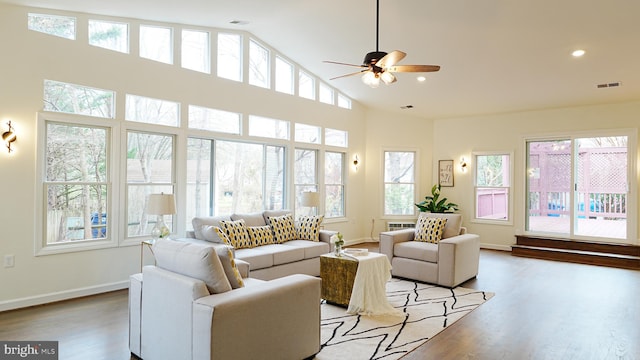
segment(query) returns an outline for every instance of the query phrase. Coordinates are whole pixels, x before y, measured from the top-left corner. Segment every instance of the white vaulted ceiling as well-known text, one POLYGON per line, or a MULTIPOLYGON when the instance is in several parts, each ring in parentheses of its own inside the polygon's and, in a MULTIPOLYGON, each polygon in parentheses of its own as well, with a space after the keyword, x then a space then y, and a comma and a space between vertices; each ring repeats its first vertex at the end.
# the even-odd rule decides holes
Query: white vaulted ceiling
POLYGON ((440 118, 640 100, 640 20, 640 1, 632 0, 482 0, 380 0, 380 51, 403 50, 408 56, 398 64, 432 64, 441 66, 440 72, 423 74, 397 73, 398 83, 373 89, 363 84, 359 76, 328 81, 333 77, 354 71, 351 67, 322 63, 326 60, 360 64, 366 53, 375 50, 375 0, 321 1, 295 0, 248 1, 196 0, 0 0, 5 3, 107 15, 248 31, 355 100, 373 108, 408 112, 419 117, 440 118), (573 58, 570 53, 578 48, 587 50, 582 58, 573 58), (598 89, 596 84, 620 82, 622 86, 598 89), (422 84, 416 80, 418 74, 428 78, 422 84), (231 25, 232 20, 244 21, 247 25, 231 25), (400 110, 405 105, 413 105, 412 110, 400 110))

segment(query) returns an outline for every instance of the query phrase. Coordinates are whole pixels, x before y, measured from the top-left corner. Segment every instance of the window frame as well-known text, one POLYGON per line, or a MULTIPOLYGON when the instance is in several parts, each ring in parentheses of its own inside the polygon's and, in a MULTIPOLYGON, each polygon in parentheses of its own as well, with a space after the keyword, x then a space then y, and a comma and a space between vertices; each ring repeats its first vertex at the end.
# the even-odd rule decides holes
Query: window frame
POLYGON ((420 161, 419 150, 415 148, 388 148, 382 149, 381 156, 381 197, 381 207, 380 211, 382 219, 415 219, 418 213, 418 209, 414 205, 418 196, 419 172, 420 174, 419 167, 420 161), (414 154, 413 165, 413 169, 414 173, 413 178, 414 182, 409 184, 413 184, 413 201, 412 206, 413 212, 409 214, 386 214, 386 194, 385 190, 387 182, 385 181, 386 171, 386 152, 411 152, 414 154))
POLYGON ((473 172, 473 202, 473 213, 470 221, 473 223, 477 223, 499 225, 514 225, 513 216, 514 180, 514 152, 510 150, 505 150, 503 151, 498 150, 494 151, 473 151, 471 155, 471 160, 473 172), (478 180, 478 162, 477 158, 480 156, 508 156, 509 172, 508 170, 509 182, 509 186, 478 186, 477 182, 478 180), (478 218, 477 216, 478 200, 478 189, 506 189, 507 203, 506 219, 492 219, 478 218))
POLYGON ((106 214, 112 214, 120 192, 120 183, 117 177, 119 165, 118 155, 120 127, 117 122, 98 121, 88 116, 73 114, 41 112, 37 114, 37 138, 36 177, 38 184, 36 188, 36 210, 34 214, 34 223, 40 225, 36 226, 34 242, 34 256, 40 256, 117 247, 122 234, 120 227, 120 213, 116 216, 110 216, 106 225, 107 237, 103 239, 48 244, 46 237, 47 228, 46 224, 48 211, 46 191, 46 140, 47 132, 46 128, 48 123, 57 123, 72 126, 81 126, 101 128, 106 129, 107 133, 106 146, 106 161, 108 165, 107 178, 105 182, 107 187, 107 193, 105 210, 106 214))

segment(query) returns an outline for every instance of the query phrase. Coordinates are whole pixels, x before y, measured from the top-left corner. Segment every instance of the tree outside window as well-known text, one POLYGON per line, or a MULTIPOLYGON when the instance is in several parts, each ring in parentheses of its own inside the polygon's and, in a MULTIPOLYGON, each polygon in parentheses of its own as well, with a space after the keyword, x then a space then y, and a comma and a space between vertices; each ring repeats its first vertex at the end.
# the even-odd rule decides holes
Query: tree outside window
POLYGON ((474 154, 475 187, 475 220, 509 221, 509 216, 511 165, 510 160, 512 156, 508 153, 487 153, 483 154, 474 154))
POLYGON ((416 210, 414 203, 416 197, 415 192, 415 163, 416 153, 412 151, 384 151, 384 215, 414 215, 416 210))

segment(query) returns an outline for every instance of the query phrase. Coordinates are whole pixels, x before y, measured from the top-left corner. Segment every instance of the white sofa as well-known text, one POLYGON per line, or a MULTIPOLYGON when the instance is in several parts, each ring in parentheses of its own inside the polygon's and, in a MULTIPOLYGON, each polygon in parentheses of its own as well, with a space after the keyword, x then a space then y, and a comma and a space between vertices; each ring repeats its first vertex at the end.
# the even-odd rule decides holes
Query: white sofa
POLYGON ((158 266, 144 266, 142 274, 132 275, 129 300, 130 310, 130 348, 132 353, 146 360, 202 359, 288 359, 295 360, 311 358, 320 351, 320 278, 298 274, 269 281, 247 278, 243 279, 242 287, 231 288, 232 282, 227 282, 233 275, 221 270, 220 259, 214 247, 163 239, 153 246, 158 266))
MULTIPOLYGON (((337 232, 326 230, 319 230, 319 241, 294 239, 281 244, 270 244, 247 248, 235 249, 235 256, 239 264, 243 261, 248 263, 250 268, 249 277, 264 280, 270 280, 292 274, 305 274, 313 276, 320 276, 320 265, 319 256, 331 252, 330 237, 337 232)), ((246 214, 234 214, 229 216, 195 217, 192 221, 194 231, 187 233, 188 238, 181 240, 213 246, 218 246, 224 242, 210 229, 215 226, 220 226, 220 220, 231 220, 235 221, 243 219, 247 227, 269 226, 269 218, 281 216, 291 212, 287 210, 267 210, 262 212, 246 214)))
POLYGON ((392 265, 392 276, 407 278, 448 287, 453 287, 478 275, 480 240, 477 234, 467 234, 466 229, 462 226, 462 216, 459 214, 421 213, 421 216, 435 218, 447 218, 441 240, 437 243, 413 241, 416 233, 416 229, 405 229, 380 233, 380 252, 387 255, 392 265))

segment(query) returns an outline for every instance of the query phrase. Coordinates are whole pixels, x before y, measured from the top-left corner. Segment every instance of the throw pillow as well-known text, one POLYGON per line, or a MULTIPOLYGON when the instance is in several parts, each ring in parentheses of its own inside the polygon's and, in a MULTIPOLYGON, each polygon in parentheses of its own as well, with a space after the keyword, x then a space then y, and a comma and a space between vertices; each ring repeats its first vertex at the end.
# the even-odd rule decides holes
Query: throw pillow
POLYGON ((288 241, 297 239, 298 236, 296 231, 294 222, 293 217, 291 214, 281 216, 269 218, 273 231, 276 243, 283 243, 288 241))
POLYGON ((157 240, 152 247, 157 266, 166 270, 197 279, 203 281, 211 294, 221 293, 232 290, 231 285, 226 275, 222 264, 216 251, 210 246, 190 243, 161 238, 157 240))
POLYGON ((441 240, 444 228, 448 219, 441 218, 419 217, 416 226, 414 240, 417 241, 436 243, 436 244, 441 240))
POLYGON ((237 267, 234 259, 234 255, 231 246, 225 246, 216 246, 215 249, 218 255, 230 284, 233 289, 244 287, 244 283, 239 271, 237 267))
POLYGON ((243 219, 235 221, 220 221, 220 228, 227 236, 229 240, 229 244, 236 249, 249 248, 254 247, 249 237, 245 223, 243 219))
POLYGON ((248 233, 253 245, 258 246, 272 244, 276 244, 271 227, 268 225, 264 226, 251 226, 247 228, 248 233))
POLYGON ((298 239, 306 240, 319 241, 319 235, 320 225, 323 220, 324 215, 319 215, 317 216, 302 216, 299 218, 298 225, 296 229, 298 235, 298 239))

